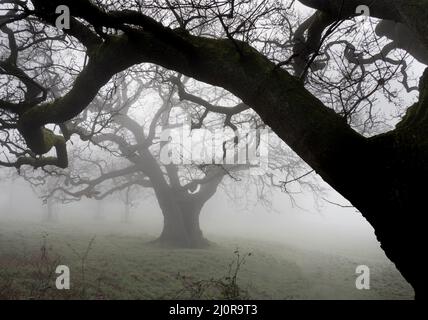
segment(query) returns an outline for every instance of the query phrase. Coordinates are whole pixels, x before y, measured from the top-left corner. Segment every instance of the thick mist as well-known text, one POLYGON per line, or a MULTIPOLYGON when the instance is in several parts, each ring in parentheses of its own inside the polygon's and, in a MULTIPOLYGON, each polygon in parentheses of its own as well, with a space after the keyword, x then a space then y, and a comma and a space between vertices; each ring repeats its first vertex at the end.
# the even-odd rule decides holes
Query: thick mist
MULTIPOLYGON (((377 299, 381 298, 404 299, 411 298, 412 290, 385 255, 376 238, 373 229, 362 216, 334 191, 326 186, 327 190, 322 197, 330 202, 321 200, 304 193, 294 196, 295 202, 291 202, 289 196, 279 191, 274 193, 271 210, 259 205, 246 208, 229 200, 222 189, 205 204, 200 217, 200 225, 205 237, 211 242, 211 248, 206 252, 217 253, 219 249, 227 257, 231 258, 234 249, 254 254, 248 263, 248 273, 244 267, 243 278, 252 283, 260 277, 268 288, 261 294, 254 290, 254 295, 264 298, 283 298, 285 297, 268 291, 273 288, 278 291, 284 290, 290 294, 289 298, 344 299, 377 299), (373 284, 382 287, 364 292, 355 289, 355 268, 360 265, 367 265, 372 269, 373 284), (259 267, 257 263, 266 263, 265 267, 259 267), (291 266, 299 271, 290 271, 291 266), (293 287, 299 282, 298 288, 293 287)), ((163 224, 162 214, 154 196, 145 194, 145 200, 130 208, 129 221, 122 221, 125 210, 124 203, 116 198, 107 198, 101 201, 89 199, 63 204, 55 204, 53 208, 54 217, 47 220, 47 207, 33 192, 26 182, 17 179, 12 182, 1 184, 0 240, 19 236, 19 242, 14 244, 15 251, 37 249, 43 237, 51 237, 66 242, 80 241, 81 248, 85 247, 85 242, 95 236, 93 265, 106 259, 107 240, 115 247, 131 252, 143 250, 161 233, 163 224)), ((158 258, 160 262, 172 253, 181 256, 200 255, 202 265, 227 265, 227 259, 221 264, 217 257, 208 257, 196 248, 189 251, 161 249, 158 258)), ((187 263, 176 261, 174 268, 185 274, 196 276, 200 273, 187 263)), ((119 276, 124 277, 128 274, 121 269, 119 276)), ((0 241, 0 247, 9 243, 0 241)), ((206 270, 212 276, 216 272, 206 270)), ((3 247, 1 252, 9 252, 3 247)), ((137 268, 145 268, 143 263, 137 268)), ((55 239, 51 246, 56 247, 55 239)))
MULTIPOLYGON (((240 205, 236 205, 226 197, 223 191, 219 191, 203 208, 200 219, 201 228, 207 236, 242 237, 265 241, 273 241, 328 253, 336 252, 351 256, 384 257, 376 238, 373 229, 361 215, 344 199, 333 190, 329 189, 327 198, 331 203, 321 200, 317 204, 311 194, 294 195, 296 203, 292 204, 287 194, 276 190, 273 200, 272 209, 256 206, 244 208, 240 205)), ((100 225, 108 226, 112 231, 124 229, 120 219, 125 209, 124 203, 117 199, 106 198, 99 204, 97 200, 85 199, 75 202, 55 204, 56 219, 52 223, 84 226, 95 233, 100 225), (101 216, 97 216, 101 208, 101 216)), ((3 221, 14 221, 26 223, 41 223, 46 220, 47 206, 32 191, 27 182, 19 180, 0 184, 1 191, 0 204, 1 211, 0 218, 3 221)), ((163 219, 154 195, 146 200, 131 208, 131 223, 125 225, 135 232, 146 233, 155 236, 161 232, 163 219)))

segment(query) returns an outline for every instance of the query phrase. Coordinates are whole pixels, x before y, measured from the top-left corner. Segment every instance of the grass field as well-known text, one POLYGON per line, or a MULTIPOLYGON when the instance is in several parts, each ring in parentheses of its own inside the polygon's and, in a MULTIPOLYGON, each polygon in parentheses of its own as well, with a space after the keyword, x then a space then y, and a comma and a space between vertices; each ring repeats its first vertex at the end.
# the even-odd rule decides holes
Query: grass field
MULTIPOLYGON (((371 289, 362 291, 355 288, 355 268, 362 262, 351 257, 300 249, 281 243, 252 239, 219 237, 214 234, 208 235, 213 244, 210 248, 202 250, 168 249, 156 247, 150 243, 154 236, 141 232, 137 226, 126 224, 119 226, 107 223, 93 224, 51 224, 6 221, 0 223, 0 299, 161 299, 194 297, 195 290, 201 290, 200 285, 217 281, 228 282, 229 264, 237 259, 234 252, 238 249, 241 256, 251 253, 238 271, 237 285, 253 299, 412 299, 413 291, 388 259, 382 257, 365 261, 371 268, 371 289), (71 289, 58 291, 55 287, 55 267, 59 264, 69 265, 71 273, 71 289), (177 275, 185 276, 184 280, 177 275)), ((208 290, 201 298, 225 298, 218 291, 208 290)))

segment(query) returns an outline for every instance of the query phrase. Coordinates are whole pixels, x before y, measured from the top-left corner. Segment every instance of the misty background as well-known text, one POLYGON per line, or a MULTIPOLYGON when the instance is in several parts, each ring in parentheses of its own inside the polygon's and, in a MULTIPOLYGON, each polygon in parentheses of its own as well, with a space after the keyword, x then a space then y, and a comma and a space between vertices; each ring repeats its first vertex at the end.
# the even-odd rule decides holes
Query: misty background
MULTIPOLYGON (((245 209, 239 204, 235 204, 220 190, 211 198, 203 209, 200 218, 201 228, 205 237, 213 242, 214 257, 204 254, 202 250, 162 249, 155 258, 147 257, 147 259, 157 259, 160 264, 172 254, 189 259, 188 255, 200 259, 197 269, 212 274, 210 267, 227 266, 232 255, 233 248, 254 254, 248 264, 248 276, 244 269, 243 279, 251 284, 259 278, 271 289, 264 289, 258 298, 339 299, 411 299, 413 291, 381 249, 371 226, 348 202, 324 184, 327 189, 323 197, 332 203, 320 199, 314 199, 313 195, 306 193, 294 195, 295 205, 291 202, 288 195, 275 189, 272 199, 272 211, 260 206, 245 209), (356 290, 355 285, 356 275, 355 270, 359 264, 371 267, 372 290, 356 290), (223 250, 227 260, 217 261, 216 250, 223 250), (252 263, 260 259, 264 266, 253 269, 252 263), (299 272, 291 273, 289 263, 299 272), (281 291, 290 292, 286 297, 281 291)), ((63 241, 88 240, 95 235, 94 250, 103 245, 108 238, 117 249, 130 251, 129 255, 139 251, 144 255, 148 241, 156 239, 162 230, 163 218, 155 197, 149 194, 130 209, 130 221, 123 223, 124 203, 111 197, 100 201, 85 199, 75 202, 54 205, 55 220, 46 221, 47 207, 33 192, 28 183, 19 179, 0 183, 0 251, 7 252, 7 237, 21 237, 16 246, 21 250, 32 243, 37 249, 44 235, 55 234, 53 248, 57 238, 63 241)), ((188 274, 200 274, 179 259, 174 268, 188 274)), ((120 259, 122 266, 128 263, 123 253, 115 253, 110 259, 120 259)), ((92 264, 97 265, 106 259, 106 253, 101 251, 98 258, 94 257, 92 264)), ((129 275, 122 267, 114 276, 115 281, 129 275)), ((131 264, 130 268, 145 268, 144 263, 136 265, 131 264)), ((148 294, 152 294, 154 288, 147 288, 148 294)), ((167 285, 160 283, 160 292, 167 285)), ((83 242, 80 247, 86 247, 83 242)), ((147 193, 152 191, 139 191, 147 193)))
MULTIPOLYGON (((107 297, 132 298, 158 298, 176 284, 173 274, 177 271, 191 275, 199 279, 207 279, 226 270, 236 248, 253 254, 243 269, 242 284, 254 283, 255 289, 251 291, 251 297, 282 299, 294 298, 313 299, 412 299, 413 291, 382 250, 373 229, 363 216, 342 197, 325 183, 318 179, 322 193, 312 193, 306 190, 291 197, 277 188, 271 188, 271 210, 262 205, 238 201, 235 196, 227 197, 230 190, 221 186, 202 208, 199 222, 204 236, 212 243, 212 247, 205 249, 154 249, 148 245, 161 234, 164 222, 162 212, 152 189, 137 188, 128 221, 123 221, 126 205, 115 195, 99 200, 84 198, 67 203, 53 203, 54 219, 47 219, 47 205, 37 196, 28 183, 16 175, 12 179, 1 178, 0 183, 0 270, 13 270, 7 259, 13 253, 26 255, 27 250, 38 253, 47 234, 51 235, 50 246, 60 254, 70 254, 71 263, 79 263, 79 257, 74 257, 62 243, 76 245, 82 253, 92 237, 96 237, 93 247, 94 254, 90 254, 90 265, 107 278, 107 297), (367 265, 371 270, 372 284, 370 290, 362 291, 355 288, 356 268, 360 265, 367 265), (144 278, 141 287, 144 292, 133 292, 137 277, 144 278), (144 271, 143 275, 135 275, 133 270, 144 271), (112 290, 117 280, 121 287, 112 290)), ((387 131, 396 124, 403 107, 411 104, 417 95, 412 93, 402 97, 402 106, 389 106, 386 97, 378 97, 378 108, 385 117, 385 126, 381 128, 387 131)), ((146 120, 148 114, 160 106, 159 99, 146 96, 133 114, 133 119, 146 120), (149 112, 141 110, 144 105, 149 105, 149 112)), ((418 79, 424 68, 415 61, 409 72, 412 79, 418 79)), ((313 11, 297 3, 302 15, 310 15, 313 11)), ((0 168, 0 177, 10 175, 11 170, 0 168)), ((80 52, 76 59, 78 65, 83 64, 83 56, 80 52)), ((197 84, 192 83, 194 91, 198 89, 197 84)), ((253 192, 256 187, 246 186, 253 192)))
MULTIPOLYGON (((240 204, 236 205, 220 191, 203 208, 200 218, 201 228, 209 239, 211 235, 243 237, 282 242, 299 247, 333 253, 341 253, 363 258, 384 258, 384 254, 377 241, 373 229, 355 208, 343 208, 338 205, 351 206, 344 198, 329 188, 327 200, 338 204, 331 204, 321 199, 317 204, 311 194, 294 195, 297 205, 292 204, 288 195, 276 190, 273 199, 273 211, 259 206, 252 208, 243 208, 240 204)), ((119 227, 124 209, 124 204, 117 199, 107 198, 101 201, 102 219, 95 219, 98 209, 98 200, 84 199, 74 202, 62 204, 55 204, 55 211, 58 217, 58 223, 90 228, 95 232, 98 225, 104 225, 112 228, 119 227)), ((41 223, 46 216, 47 207, 34 193, 27 182, 18 179, 12 182, 1 182, 0 187, 0 196, 1 220, 37 223, 41 223)), ((149 199, 141 201, 131 209, 131 223, 125 226, 135 232, 146 233, 155 237, 161 232, 163 217, 155 199, 152 195, 149 199)), ((142 189, 141 193, 150 193, 142 189)))

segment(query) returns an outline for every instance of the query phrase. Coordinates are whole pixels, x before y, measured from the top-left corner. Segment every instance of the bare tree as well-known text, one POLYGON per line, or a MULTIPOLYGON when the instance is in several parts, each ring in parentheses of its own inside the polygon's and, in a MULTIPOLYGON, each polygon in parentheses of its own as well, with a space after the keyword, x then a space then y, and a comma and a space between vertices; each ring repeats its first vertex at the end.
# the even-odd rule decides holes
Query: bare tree
MULTIPOLYGON (((73 170, 54 170, 49 173, 65 179, 64 184, 47 194, 46 199, 61 192, 65 200, 88 197, 100 200, 112 194, 125 191, 128 195, 125 199, 126 211, 129 209, 129 188, 136 186, 153 189, 164 218, 163 231, 157 242, 163 245, 195 248, 208 245, 208 241, 204 238, 199 223, 200 214, 204 205, 214 194, 225 177, 237 181, 249 174, 248 170, 257 168, 259 165, 246 161, 235 164, 218 164, 211 162, 198 163, 193 159, 186 159, 186 152, 177 150, 179 163, 165 163, 161 153, 174 148, 162 135, 168 129, 178 125, 171 122, 175 115, 180 115, 181 111, 175 112, 182 105, 190 111, 193 130, 205 124, 211 127, 217 122, 212 117, 210 122, 207 117, 209 112, 221 114, 219 127, 226 125, 236 130, 239 123, 261 122, 253 113, 232 119, 231 115, 249 109, 240 105, 236 107, 215 106, 208 101, 184 91, 184 87, 177 77, 169 77, 166 85, 158 84, 148 87, 141 83, 133 90, 125 75, 118 83, 112 83, 115 93, 96 97, 90 108, 93 112, 85 113, 85 119, 78 118, 63 125, 67 132, 77 134, 81 140, 90 142, 87 147, 82 146, 75 150, 72 164, 73 170), (137 121, 130 117, 135 109, 141 110, 145 100, 140 99, 144 95, 149 101, 155 97, 160 105, 153 115, 137 121), (93 151, 94 145, 113 158, 110 163, 106 156, 93 151), (207 110, 202 118, 194 107, 201 107, 207 110), (192 107, 187 104, 188 100, 196 100, 192 107), (176 92, 182 101, 175 99, 176 92)), ((294 179, 286 183, 297 182, 296 174, 307 167, 296 157, 291 166, 292 157, 290 151, 281 154, 277 153, 269 165, 272 170, 264 176, 258 176, 250 185, 260 185, 258 196, 268 203, 266 196, 267 190, 273 185, 285 190, 284 175, 277 175, 280 172, 289 174, 285 178, 294 179)), ((226 157, 227 142, 232 146, 233 159, 242 148, 247 156, 247 144, 235 148, 235 135, 222 145, 221 161, 226 157)), ((201 143, 210 143, 208 138, 201 143)), ((177 144, 182 147, 182 141, 177 144)))
MULTIPOLYGON (((294 43, 294 33, 289 34, 284 52, 293 51, 286 60, 278 62, 257 39, 269 40, 269 34, 276 34, 276 21, 293 22, 284 18, 296 2, 280 4, 276 1, 236 1, 231 8, 230 1, 168 1, 128 2, 52 0, 12 1, 1 1, 6 9, 0 23, 6 44, 2 46, 1 70, 4 75, 1 98, 3 145, 10 157, 1 161, 2 165, 20 168, 24 164, 40 167, 48 164, 67 167, 67 135, 54 128, 47 129, 46 124, 60 126, 86 109, 103 86, 117 73, 141 63, 153 63, 209 84, 224 88, 255 110, 262 120, 326 181, 358 208, 376 230, 376 234, 386 253, 421 297, 426 296, 425 271, 419 260, 424 248, 422 219, 418 212, 424 205, 424 193, 421 187, 428 178, 428 169, 426 75, 419 82, 419 98, 407 111, 406 115, 390 130, 369 136, 357 132, 349 122, 360 109, 354 106, 356 100, 369 101, 359 88, 341 113, 334 112, 339 106, 332 108, 309 87, 308 74, 328 68, 333 59, 318 56, 328 38, 340 29, 345 20, 354 18, 359 5, 369 5, 371 16, 381 20, 374 35, 388 37, 393 43, 377 59, 366 59, 362 53, 346 44, 345 59, 350 65, 357 63, 359 69, 368 62, 386 64, 397 67, 397 59, 389 59, 398 49, 404 50, 422 63, 426 62, 428 47, 427 0, 372 1, 368 0, 300 0, 303 4, 318 10, 312 19, 303 22, 299 46, 294 43), (59 5, 69 5, 72 14, 70 28, 61 32, 50 27, 55 24, 55 8, 59 5), (49 89, 57 79, 41 76, 40 70, 52 69, 60 65, 65 77, 56 97, 49 89), (65 52, 56 52, 58 46, 67 48, 66 52, 84 52, 85 62, 77 69, 64 60, 65 52), (45 156, 51 149, 55 149, 55 155, 45 156), (293 75, 289 68, 300 71, 293 75), (69 42, 64 44, 64 34, 69 42)), ((395 72, 385 66, 373 80, 377 82, 372 90, 388 92, 385 84, 395 72)), ((352 86, 358 86, 362 81, 351 81, 352 86)))

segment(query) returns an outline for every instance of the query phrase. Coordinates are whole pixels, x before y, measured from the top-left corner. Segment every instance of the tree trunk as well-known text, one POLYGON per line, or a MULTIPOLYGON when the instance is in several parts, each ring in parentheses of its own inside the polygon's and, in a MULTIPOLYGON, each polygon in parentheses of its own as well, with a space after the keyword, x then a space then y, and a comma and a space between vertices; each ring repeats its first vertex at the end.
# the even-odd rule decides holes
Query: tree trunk
POLYGON ((391 190, 399 196, 395 199, 385 203, 383 199, 379 199, 377 205, 373 203, 372 207, 366 211, 364 215, 370 223, 375 229, 375 233, 386 255, 396 266, 406 280, 411 284, 415 291, 415 298, 419 299, 423 299, 427 298, 426 268, 422 262, 426 248, 426 242, 423 238, 423 232, 422 227, 423 223, 421 215, 421 208, 418 204, 422 205, 422 198, 416 199, 416 197, 421 195, 421 192, 416 193, 413 198, 410 198, 404 201, 400 201, 400 195, 404 188, 391 190), (367 212, 371 214, 377 212, 377 217, 368 217, 367 212))
POLYGON ((125 191, 124 208, 125 206, 124 214, 122 218, 122 222, 127 223, 130 221, 130 213, 131 203, 132 205, 130 198, 130 187, 128 187, 125 191))
POLYGON ((126 223, 130 222, 130 205, 127 203, 125 203, 124 208, 125 206, 124 213, 122 218, 122 222, 126 223))
POLYGON ((13 180, 12 183, 11 182, 9 190, 8 205, 8 210, 7 210, 9 215, 11 215, 14 213, 15 207, 15 196, 14 198, 15 191, 14 189, 15 183, 13 180))
POLYGON ((424 264, 420 262, 426 249, 425 229, 423 209, 426 205, 426 190, 425 186, 428 178, 428 68, 420 82, 420 97, 419 102, 409 108, 406 115, 393 131, 368 139, 361 149, 354 150, 354 157, 345 162, 331 161, 331 169, 329 173, 324 173, 323 178, 357 207, 375 230, 376 235, 385 253, 415 290, 418 299, 427 297, 427 284, 424 264), (345 172, 346 168, 350 174, 343 176, 333 172, 345 172))
POLYGON ((209 241, 205 239, 199 225, 199 218, 202 207, 191 201, 189 202, 179 203, 175 206, 175 210, 163 210, 164 223, 162 232, 160 236, 156 241, 158 243, 165 246, 188 248, 203 248, 209 246, 209 241))
POLYGON ((101 200, 97 200, 96 205, 96 210, 94 216, 93 215, 94 220, 99 221, 104 220, 103 209, 103 205, 101 200))
POLYGON ((154 191, 160 208, 164 218, 163 230, 160 236, 155 242, 163 246, 187 248, 202 248, 208 246, 209 242, 204 238, 199 225, 199 217, 203 206, 214 193, 204 192, 199 195, 190 195, 184 190, 180 190, 169 185, 165 179, 159 165, 155 159, 147 151, 143 160, 154 191))
POLYGON ((53 202, 51 198, 48 198, 46 204, 46 212, 45 221, 47 221, 52 222, 56 220, 55 212, 53 202))
POLYGON ((365 185, 355 184, 353 193, 348 193, 348 198, 357 207, 372 226, 384 252, 395 265, 405 278, 413 287, 418 298, 426 297, 426 270, 422 261, 426 247, 424 236, 425 229, 423 213, 424 212, 426 192, 422 186, 428 181, 427 164, 425 168, 418 166, 412 167, 414 154, 409 154, 400 159, 394 159, 400 161, 403 166, 388 166, 388 162, 384 162, 384 169, 376 170, 372 168, 366 172, 367 181, 365 185), (361 192, 364 187, 365 191, 361 192))

